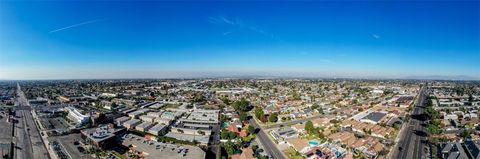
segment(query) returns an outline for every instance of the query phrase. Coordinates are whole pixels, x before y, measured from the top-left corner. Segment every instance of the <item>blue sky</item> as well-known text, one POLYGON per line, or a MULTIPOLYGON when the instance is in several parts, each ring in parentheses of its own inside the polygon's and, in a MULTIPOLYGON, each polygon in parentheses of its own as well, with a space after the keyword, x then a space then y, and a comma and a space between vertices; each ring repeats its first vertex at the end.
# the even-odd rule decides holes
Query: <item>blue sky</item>
POLYGON ((400 78, 410 76, 428 76, 437 75, 448 76, 465 75, 480 79, 480 1, 462 2, 261 2, 173 2, 51 1, 47 2, 29 1, 0 1, 0 79, 53 79, 76 78, 166 78, 179 77, 253 75, 341 77, 371 77, 400 78))

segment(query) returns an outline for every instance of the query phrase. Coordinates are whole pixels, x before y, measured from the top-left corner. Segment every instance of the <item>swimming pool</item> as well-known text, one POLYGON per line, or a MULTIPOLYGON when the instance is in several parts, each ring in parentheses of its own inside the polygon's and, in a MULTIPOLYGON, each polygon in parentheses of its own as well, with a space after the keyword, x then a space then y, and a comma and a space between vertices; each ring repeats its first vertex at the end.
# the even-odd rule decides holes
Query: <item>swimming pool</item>
POLYGON ((317 140, 310 140, 309 139, 308 144, 313 145, 318 145, 319 144, 317 140))
POLYGON ((332 152, 333 150, 337 158, 341 157, 343 154, 343 153, 336 148, 331 148, 332 152))
POLYGON ((224 122, 223 125, 223 127, 228 127, 229 125, 229 123, 228 122, 224 122))

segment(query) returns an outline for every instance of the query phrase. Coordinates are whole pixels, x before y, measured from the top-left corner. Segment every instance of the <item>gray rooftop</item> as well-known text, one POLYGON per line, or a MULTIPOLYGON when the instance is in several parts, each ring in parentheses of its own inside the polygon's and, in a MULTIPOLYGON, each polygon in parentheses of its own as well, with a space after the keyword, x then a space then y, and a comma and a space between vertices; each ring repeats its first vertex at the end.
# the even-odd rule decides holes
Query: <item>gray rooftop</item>
POLYGON ((143 128, 144 129, 152 126, 153 124, 149 122, 144 122, 136 126, 136 128, 143 128))
POLYGON ((381 120, 386 114, 381 112, 372 112, 370 113, 361 119, 367 119, 377 122, 381 120))
POLYGON ((167 125, 158 124, 154 126, 148 131, 159 131, 165 128, 166 126, 167 125))

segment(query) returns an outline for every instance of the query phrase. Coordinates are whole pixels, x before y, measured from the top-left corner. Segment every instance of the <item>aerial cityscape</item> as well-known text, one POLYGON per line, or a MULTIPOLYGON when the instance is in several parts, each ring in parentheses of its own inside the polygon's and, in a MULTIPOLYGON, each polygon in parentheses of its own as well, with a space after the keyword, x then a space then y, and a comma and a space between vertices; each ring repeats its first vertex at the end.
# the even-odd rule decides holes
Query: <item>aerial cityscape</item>
POLYGON ((5 159, 480 159, 480 1, 212 1, 33 1, 1 0, 0 5, 0 156, 5 159))

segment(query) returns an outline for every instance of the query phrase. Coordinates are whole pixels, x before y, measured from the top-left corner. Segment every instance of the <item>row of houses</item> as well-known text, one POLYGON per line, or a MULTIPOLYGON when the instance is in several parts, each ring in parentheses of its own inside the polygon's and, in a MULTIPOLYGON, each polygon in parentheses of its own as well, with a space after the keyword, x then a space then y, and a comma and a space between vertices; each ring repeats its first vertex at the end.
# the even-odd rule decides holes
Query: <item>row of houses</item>
POLYGON ((382 150, 384 150, 385 145, 376 139, 372 137, 357 138, 354 133, 346 132, 337 132, 339 133, 332 134, 327 137, 334 143, 344 144, 349 147, 353 149, 361 152, 367 156, 367 157, 372 158, 376 157, 382 150))
POLYGON ((444 159, 480 159, 480 140, 475 141, 470 139, 466 139, 464 143, 457 141, 449 142, 440 144, 439 146, 441 149, 439 156, 444 159))
POLYGON ((383 127, 379 125, 369 123, 361 122, 353 120, 345 120, 342 124, 342 128, 350 129, 354 132, 362 134, 366 134, 367 132, 370 133, 366 135, 369 135, 385 139, 393 136, 395 132, 396 131, 392 128, 388 127, 383 127))

